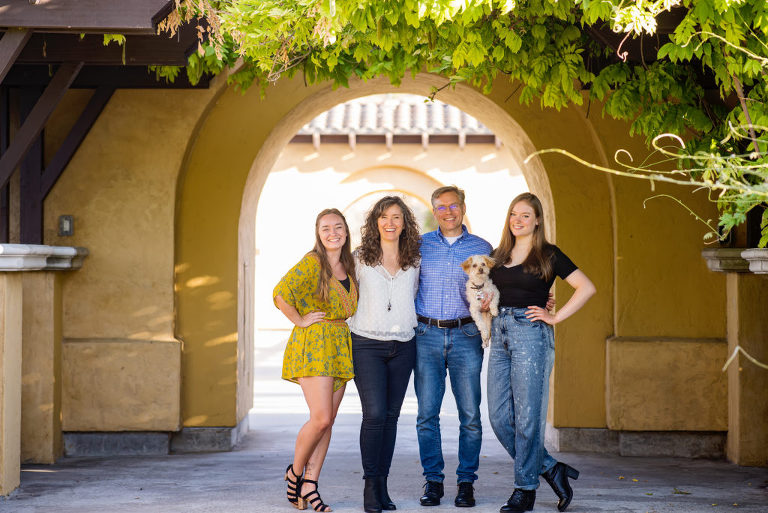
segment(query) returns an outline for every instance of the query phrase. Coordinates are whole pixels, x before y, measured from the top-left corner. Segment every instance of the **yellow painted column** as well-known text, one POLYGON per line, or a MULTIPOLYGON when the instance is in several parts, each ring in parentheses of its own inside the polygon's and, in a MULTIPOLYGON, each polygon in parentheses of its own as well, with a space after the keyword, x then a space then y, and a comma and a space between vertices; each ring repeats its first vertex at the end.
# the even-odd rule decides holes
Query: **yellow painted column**
POLYGON ((17 273, 0 273, 0 495, 7 495, 20 485, 20 437, 21 391, 22 329, 22 290, 21 275, 17 273))
POLYGON ((62 393, 62 306, 60 273, 53 271, 21 272, 23 289, 22 374, 21 453, 21 462, 53 464, 62 454, 62 420, 61 415, 62 393))
MULTIPOLYGON (((727 449, 727 456, 729 460, 740 465, 755 466, 768 466, 768 370, 759 367, 747 359, 742 353, 728 367, 728 397, 729 411, 727 449)), ((743 273, 727 273, 727 314, 729 355, 738 346, 760 362, 768 364, 768 276, 743 273)))
POLYGON ((61 402, 61 317, 62 313, 60 287, 54 273, 61 271, 79 269, 87 252, 86 248, 17 244, 0 244, 0 495, 10 494, 20 483, 20 464, 22 456, 22 437, 26 444, 25 454, 32 454, 31 459, 41 456, 41 461, 53 462, 61 446, 60 406, 61 402), (22 430, 22 410, 24 414, 26 429, 22 430), (29 442, 42 447, 30 447, 29 442), (29 433, 36 435, 30 438, 29 433))

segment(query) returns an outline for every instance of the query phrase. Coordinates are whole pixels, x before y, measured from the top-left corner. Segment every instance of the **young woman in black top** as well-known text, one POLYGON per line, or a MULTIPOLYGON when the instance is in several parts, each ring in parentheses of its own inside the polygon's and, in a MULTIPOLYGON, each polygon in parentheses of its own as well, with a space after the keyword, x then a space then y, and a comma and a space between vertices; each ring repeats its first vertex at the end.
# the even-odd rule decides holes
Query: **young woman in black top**
POLYGON ((493 319, 487 390, 490 421, 496 436, 514 460, 515 478, 515 491, 501 508, 500 512, 522 512, 532 510, 541 474, 559 497, 558 510, 564 512, 574 495, 567 478, 577 479, 579 471, 552 458, 543 446, 547 407, 549 379, 554 360, 554 338, 552 326, 578 311, 595 292, 594 285, 559 248, 546 241, 541 201, 534 195, 526 192, 516 197, 510 205, 499 245, 492 255, 497 263, 490 275, 500 292, 500 315, 493 319), (557 275, 576 289, 570 299, 553 315, 546 308, 548 293, 557 275))

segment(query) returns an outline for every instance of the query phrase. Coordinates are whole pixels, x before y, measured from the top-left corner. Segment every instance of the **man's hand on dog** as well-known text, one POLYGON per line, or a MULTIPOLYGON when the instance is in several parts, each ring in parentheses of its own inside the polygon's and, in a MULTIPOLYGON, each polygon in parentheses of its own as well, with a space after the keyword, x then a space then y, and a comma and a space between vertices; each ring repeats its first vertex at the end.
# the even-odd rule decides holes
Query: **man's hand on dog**
POLYGON ((484 293, 483 295, 483 299, 481 303, 480 309, 482 312, 486 312, 490 310, 490 304, 493 298, 494 298, 494 293, 492 292, 488 292, 490 293, 484 293))

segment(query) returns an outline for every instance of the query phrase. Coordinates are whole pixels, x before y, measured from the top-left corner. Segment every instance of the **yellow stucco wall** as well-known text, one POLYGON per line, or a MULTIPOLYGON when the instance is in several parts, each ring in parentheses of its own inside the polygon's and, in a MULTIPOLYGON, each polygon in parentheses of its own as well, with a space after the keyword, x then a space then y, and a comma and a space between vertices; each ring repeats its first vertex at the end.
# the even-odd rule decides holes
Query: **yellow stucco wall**
MULTIPOLYGON (((44 239, 45 244, 87 247, 90 253, 82 270, 62 276, 64 343, 86 339, 94 342, 88 352, 65 350, 64 429, 113 430, 149 429, 150 425, 167 430, 179 424, 180 387, 155 388, 138 386, 134 381, 141 375, 122 372, 95 372, 86 384, 98 391, 98 400, 83 401, 81 389, 73 386, 91 365, 129 358, 161 341, 172 350, 166 358, 146 360, 154 364, 145 368, 149 381, 167 379, 179 384, 181 380, 179 358, 181 343, 174 335, 174 227, 176 183, 189 140, 212 91, 117 90, 45 202, 44 239), (161 404, 170 409, 153 424, 146 421, 144 413, 133 407, 134 401, 148 405, 161 404), (57 236, 58 215, 74 215, 74 237, 57 236), (116 339, 124 341, 120 344, 109 343, 116 339)), ((50 156, 89 98, 83 91, 71 91, 54 114, 46 130, 50 156)), ((153 357, 151 350, 144 356, 153 357)))
MULTIPOLYGON (((327 85, 305 87, 301 79, 282 80, 261 99, 256 87, 243 95, 217 85, 208 91, 117 91, 46 202, 45 243, 86 246, 91 252, 83 269, 63 277, 65 369, 74 374, 98 359, 65 350, 79 339, 93 340, 92 349, 109 360, 114 347, 100 341, 120 339, 120 351, 141 350, 150 341, 176 343, 181 354, 179 410, 183 426, 235 426, 251 405, 252 318, 251 261, 242 255, 253 255, 255 206, 267 174, 284 144, 300 126, 324 110, 353 97, 380 92, 426 92, 441 80, 423 74, 396 90, 381 80, 334 91, 327 85), (53 233, 60 214, 75 215, 75 237, 61 238, 53 233)), ((550 420, 558 427, 606 427, 606 339, 611 336, 724 337, 724 278, 706 271, 700 256, 702 230, 675 204, 657 199, 644 209, 641 201, 653 194, 646 182, 614 178, 585 168, 561 156, 547 154, 523 169, 532 190, 543 197, 550 217, 552 237, 594 281, 599 292, 580 313, 556 328, 557 346, 550 420)), ((511 85, 500 81, 489 98, 465 87, 442 91, 443 99, 473 115, 501 137, 519 162, 534 149, 564 147, 588 160, 605 164, 619 147, 641 148, 642 140, 628 138, 626 125, 600 118, 598 107, 573 107, 560 112, 519 105, 511 85)), ((125 379, 100 401, 120 405, 130 398, 131 382, 125 379)), ((127 414, 119 423, 88 424, 97 431, 138 425, 136 414, 127 414)), ((692 197, 691 205, 711 218, 712 206, 703 197, 692 197)), ((555 288, 561 305, 572 291, 561 281, 555 288)), ((74 398, 65 386, 65 430, 69 424, 66 407, 74 398)), ((163 365, 153 365, 148 372, 169 372, 163 365)), ((82 95, 71 100, 83 104, 82 95)))
POLYGON ((64 338, 122 338, 142 340, 173 340, 173 227, 176 180, 192 130, 204 105, 199 105, 203 97, 199 91, 139 91, 117 90, 45 202, 45 244, 88 247, 87 269, 67 275, 64 280, 65 295, 78 300, 66 300, 64 306, 64 338), (60 237, 56 234, 58 215, 74 215, 75 234, 71 237, 60 237))
POLYGON ((608 427, 615 430, 726 431, 728 426, 727 383, 726 376, 720 369, 727 356, 727 347, 725 339, 654 339, 610 338, 607 344, 607 376, 608 386, 606 395, 608 427))
POLYGON ((233 426, 246 414, 251 402, 250 384, 244 383, 238 390, 238 373, 248 375, 246 359, 252 354, 252 349, 241 345, 238 336, 238 222, 243 191, 248 172, 261 144, 285 110, 279 103, 291 104, 288 98, 300 93, 274 88, 269 90, 269 99, 277 93, 279 100, 261 100, 257 91, 249 91, 244 96, 229 90, 224 93, 203 123, 179 180, 176 234, 176 284, 178 315, 177 332, 184 342, 183 376, 196 376, 195 380, 184 380, 182 398, 182 421, 185 426, 233 426))
MULTIPOLYGON (((678 198, 703 219, 717 219, 715 204, 707 198, 707 191, 661 183, 651 184, 647 181, 624 177, 614 177, 616 244, 615 335, 625 337, 651 336, 656 337, 725 337, 725 279, 723 274, 709 272, 700 253, 705 244, 703 237, 708 229, 671 198, 649 198, 664 194, 678 198)), ((598 115, 595 106, 590 119, 613 167, 623 169, 614 163, 614 153, 620 149, 630 150, 636 164, 641 162, 648 153, 642 137, 626 138, 626 124, 598 115)))
POLYGON ((148 341, 97 339, 69 339, 63 344, 62 359, 63 414, 62 425, 64 431, 177 431, 180 427, 180 377, 181 355, 179 344, 174 341, 148 341))

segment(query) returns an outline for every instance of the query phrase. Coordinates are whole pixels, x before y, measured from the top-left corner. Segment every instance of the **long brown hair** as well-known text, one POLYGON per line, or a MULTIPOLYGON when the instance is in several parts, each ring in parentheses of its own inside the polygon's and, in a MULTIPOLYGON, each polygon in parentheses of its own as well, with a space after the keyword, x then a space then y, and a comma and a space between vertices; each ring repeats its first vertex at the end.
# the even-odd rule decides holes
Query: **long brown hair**
POLYGON ((500 242, 497 248, 493 251, 492 256, 496 261, 496 267, 506 264, 511 256, 511 252, 515 244, 515 238, 509 226, 509 219, 515 205, 520 202, 524 202, 532 208, 535 214, 537 223, 532 234, 533 240, 531 249, 522 265, 525 272, 530 273, 546 281, 553 276, 552 259, 554 252, 552 246, 546 239, 542 205, 538 197, 531 193, 526 192, 515 197, 510 204, 505 219, 500 242))
POLYGON ((322 243, 319 232, 319 224, 322 217, 331 214, 337 215, 342 219, 346 233, 346 239, 341 249, 340 261, 344 267, 348 277, 357 287, 357 282, 355 274, 354 261, 351 252, 350 234, 347 222, 343 214, 337 208, 330 208, 322 211, 317 215, 315 226, 315 231, 316 239, 314 249, 308 253, 317 257, 320 264, 320 277, 317 289, 315 295, 321 302, 326 303, 329 301, 329 283, 333 276, 332 270, 328 259, 326 250, 322 243))
POLYGON ((403 270, 417 265, 420 258, 420 240, 419 229, 412 211, 399 196, 385 196, 375 203, 368 212, 362 230, 362 239, 361 244, 357 251, 361 261, 368 266, 375 266, 379 264, 382 256, 381 241, 378 225, 378 220, 385 211, 395 204, 401 209, 403 217, 403 229, 399 237, 398 252, 398 262, 403 270))

